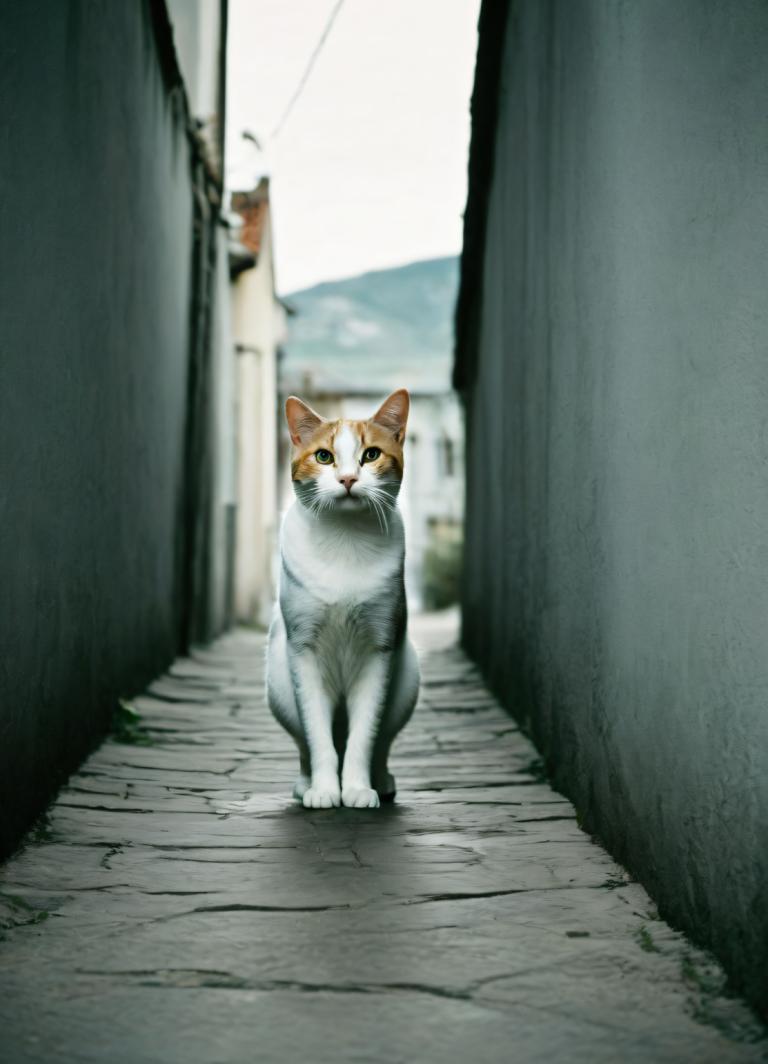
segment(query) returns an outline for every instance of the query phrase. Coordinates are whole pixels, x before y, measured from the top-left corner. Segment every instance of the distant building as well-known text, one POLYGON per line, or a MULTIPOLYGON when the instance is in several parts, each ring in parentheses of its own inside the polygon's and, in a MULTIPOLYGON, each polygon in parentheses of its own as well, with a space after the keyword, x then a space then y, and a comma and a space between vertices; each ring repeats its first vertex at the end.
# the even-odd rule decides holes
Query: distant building
POLYGON ((277 510, 277 415, 276 406, 278 350, 285 333, 286 308, 276 296, 268 180, 264 177, 252 191, 234 193, 230 202, 237 223, 230 242, 230 264, 233 338, 237 355, 236 385, 237 485, 236 542, 234 588, 236 619, 244 623, 267 624, 273 599, 272 561, 276 542, 277 510))

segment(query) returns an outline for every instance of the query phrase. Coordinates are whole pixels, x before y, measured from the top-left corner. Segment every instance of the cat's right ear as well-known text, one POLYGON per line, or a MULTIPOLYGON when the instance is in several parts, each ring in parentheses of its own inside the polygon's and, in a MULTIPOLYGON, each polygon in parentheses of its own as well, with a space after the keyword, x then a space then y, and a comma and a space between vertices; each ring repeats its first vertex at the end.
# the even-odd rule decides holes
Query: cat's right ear
POLYGON ((309 441, 319 427, 325 420, 300 399, 291 395, 286 401, 285 412, 291 438, 294 445, 298 446, 309 441))

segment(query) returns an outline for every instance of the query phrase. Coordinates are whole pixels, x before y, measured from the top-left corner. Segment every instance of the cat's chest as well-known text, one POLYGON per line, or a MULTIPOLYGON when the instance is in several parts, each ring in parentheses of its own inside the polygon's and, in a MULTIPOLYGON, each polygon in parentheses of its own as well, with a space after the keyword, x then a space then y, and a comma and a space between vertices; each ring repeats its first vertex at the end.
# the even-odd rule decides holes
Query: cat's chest
POLYGON ((384 616, 378 616, 382 611, 357 606, 345 601, 322 606, 317 611, 314 631, 316 651, 320 654, 324 653, 337 657, 348 650, 357 655, 367 647, 373 646, 376 641, 376 632, 382 622, 386 623, 384 616))
POLYGON ((394 587, 397 577, 396 565, 379 559, 368 560, 367 564, 356 559, 341 561, 334 560, 316 565, 302 566, 304 584, 314 597, 331 607, 335 607, 335 615, 342 616, 345 609, 352 610, 369 603, 394 587))
POLYGON ((401 527, 398 522, 395 536, 364 539, 340 533, 332 536, 289 514, 283 527, 280 604, 289 640, 294 647, 311 646, 325 662, 357 662, 365 649, 390 649, 401 636, 405 621, 405 600, 403 582, 404 551, 401 527))
POLYGON ((333 614, 338 617, 397 591, 402 584, 402 569, 403 551, 400 543, 379 544, 376 549, 368 549, 343 540, 316 539, 302 532, 286 537, 282 545, 283 565, 291 579, 304 590, 308 597, 328 607, 338 607, 333 614))
POLYGON ((312 646, 317 654, 330 661, 346 660, 350 653, 356 661, 365 649, 375 649, 393 645, 401 628, 404 615, 404 595, 401 571, 381 564, 352 571, 348 568, 317 573, 284 555, 280 595, 280 603, 289 638, 293 644, 312 646))

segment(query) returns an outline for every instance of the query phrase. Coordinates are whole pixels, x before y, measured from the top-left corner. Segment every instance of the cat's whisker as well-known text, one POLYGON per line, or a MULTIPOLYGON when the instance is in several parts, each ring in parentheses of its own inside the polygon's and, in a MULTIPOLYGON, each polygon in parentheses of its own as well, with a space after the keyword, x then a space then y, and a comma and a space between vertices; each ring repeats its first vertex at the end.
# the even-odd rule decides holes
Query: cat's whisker
POLYGON ((389 532, 389 520, 387 511, 387 507, 385 503, 382 499, 378 499, 377 504, 380 508, 381 513, 383 522, 385 527, 385 532, 388 536, 389 532))
POLYGON ((389 534, 389 523, 382 495, 375 486, 369 486, 366 490, 365 497, 376 517, 381 533, 387 535, 389 534))
POLYGON ((395 505, 387 492, 375 486, 368 487, 368 497, 372 506, 377 514, 380 518, 380 526, 385 534, 389 534, 389 526, 388 513, 395 511, 395 505))
POLYGON ((388 534, 389 530, 389 525, 383 508, 378 500, 374 499, 377 517, 381 529, 383 534, 388 534))

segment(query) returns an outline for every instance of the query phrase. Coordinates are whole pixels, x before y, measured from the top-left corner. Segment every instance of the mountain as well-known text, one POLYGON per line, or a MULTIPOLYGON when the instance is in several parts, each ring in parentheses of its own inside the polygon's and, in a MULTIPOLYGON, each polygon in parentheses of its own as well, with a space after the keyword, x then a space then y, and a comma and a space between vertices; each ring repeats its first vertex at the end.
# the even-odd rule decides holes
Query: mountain
POLYGON ((286 348, 280 367, 281 391, 379 391, 405 386, 416 392, 449 391, 453 344, 453 316, 458 280, 458 258, 448 257, 417 262, 397 268, 366 273, 356 277, 323 283, 289 295, 286 302, 297 312, 289 318, 286 348))

